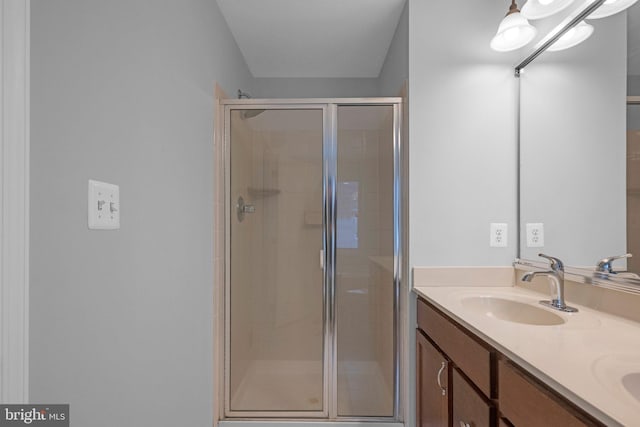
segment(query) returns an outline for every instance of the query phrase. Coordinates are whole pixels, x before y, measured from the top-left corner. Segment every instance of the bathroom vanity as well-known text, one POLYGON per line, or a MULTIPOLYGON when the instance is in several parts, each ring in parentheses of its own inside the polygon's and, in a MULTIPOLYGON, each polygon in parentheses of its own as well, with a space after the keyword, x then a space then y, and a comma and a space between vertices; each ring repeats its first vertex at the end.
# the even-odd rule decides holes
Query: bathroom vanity
MULTIPOLYGON (((485 426, 640 426, 640 279, 638 263, 626 253, 638 249, 638 158, 640 113, 629 111, 629 141, 625 139, 626 97, 640 89, 640 56, 636 47, 627 53, 626 46, 640 39, 632 33, 640 26, 640 6, 596 23, 596 35, 579 48, 553 55, 544 52, 606 2, 588 2, 547 25, 549 33, 515 69, 518 92, 518 158, 517 258, 508 281, 498 269, 450 268, 414 269, 414 292, 418 294, 416 332, 416 426, 480 427, 485 426), (565 304, 565 261, 571 271, 565 304), (623 72, 629 58, 629 77, 623 72)), ((629 96, 627 104, 640 105, 640 96, 629 96)))
MULTIPOLYGON (((604 299, 590 291, 597 288, 572 283, 566 298, 579 310, 574 313, 561 312, 539 304, 549 295, 531 290, 546 288, 544 280, 520 287, 519 279, 523 272, 512 268, 512 280, 487 286, 485 280, 472 281, 473 272, 479 275, 492 269, 450 268, 451 279, 433 278, 439 274, 421 273, 413 291, 417 294, 416 351, 416 402, 417 426, 436 425, 460 427, 476 426, 632 426, 640 423, 640 393, 635 382, 640 373, 640 323, 589 306, 589 302, 604 299), (575 295, 579 285, 586 291, 581 295, 575 295)), ((633 305, 638 303, 636 295, 613 295, 633 300, 633 305)))
POLYGON ((604 425, 528 373, 502 353, 428 302, 420 297, 417 304, 418 327, 416 331, 417 393, 417 425, 452 425, 457 427, 509 425, 526 426, 600 426, 604 425))

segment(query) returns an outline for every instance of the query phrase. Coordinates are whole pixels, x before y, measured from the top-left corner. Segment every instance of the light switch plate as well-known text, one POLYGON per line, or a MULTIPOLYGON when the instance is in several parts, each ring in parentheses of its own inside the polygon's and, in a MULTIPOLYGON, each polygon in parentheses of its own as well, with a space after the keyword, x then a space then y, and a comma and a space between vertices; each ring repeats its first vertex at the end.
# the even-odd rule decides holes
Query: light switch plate
POLYGON ((544 247, 544 223, 526 223, 526 235, 527 247, 544 247))
POLYGON ((507 236, 508 227, 506 223, 490 223, 490 247, 507 247, 508 241, 508 234, 507 236))
POLYGON ((119 186, 93 180, 89 180, 88 191, 88 225, 89 229, 106 230, 120 229, 120 213, 119 186))

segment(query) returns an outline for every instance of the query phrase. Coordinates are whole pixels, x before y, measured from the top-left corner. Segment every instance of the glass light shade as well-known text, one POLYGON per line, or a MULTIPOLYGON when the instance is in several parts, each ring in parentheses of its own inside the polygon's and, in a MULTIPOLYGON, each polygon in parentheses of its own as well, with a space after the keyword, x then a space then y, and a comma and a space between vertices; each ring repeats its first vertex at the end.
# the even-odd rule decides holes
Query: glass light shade
POLYGON ((523 16, 528 19, 535 20, 545 18, 553 15, 565 9, 572 4, 575 0, 528 0, 521 10, 523 16))
POLYGON ((575 46, 579 44, 589 38, 592 34, 594 30, 593 26, 583 21, 571 29, 552 45, 547 49, 550 51, 559 51, 567 49, 575 46))
POLYGON ((608 0, 588 16, 588 19, 595 19, 604 18, 613 15, 626 9, 635 4, 637 0, 608 0))
POLYGON ((490 45, 493 50, 500 52, 505 52, 518 49, 525 46, 533 40, 537 32, 536 28, 531 25, 520 13, 516 12, 508 14, 501 22, 497 32, 491 41, 490 45))

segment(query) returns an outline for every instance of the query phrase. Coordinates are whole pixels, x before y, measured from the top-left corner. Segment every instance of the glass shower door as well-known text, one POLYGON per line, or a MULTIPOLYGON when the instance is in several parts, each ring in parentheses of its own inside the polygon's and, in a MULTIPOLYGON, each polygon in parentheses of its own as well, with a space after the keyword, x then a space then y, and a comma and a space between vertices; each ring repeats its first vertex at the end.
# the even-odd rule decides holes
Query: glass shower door
POLYGON ((357 418, 374 417, 385 418, 394 417, 394 392, 396 380, 395 322, 396 302, 394 243, 394 105, 350 105, 337 108, 337 173, 336 186, 337 202, 335 303, 336 312, 337 416, 357 418))
POLYGON ((230 207, 227 220, 228 238, 227 293, 227 357, 226 376, 227 412, 237 416, 277 417, 281 416, 326 417, 325 315, 324 278, 322 259, 325 235, 323 223, 323 127, 324 109, 253 109, 231 109, 228 118, 227 167, 229 171, 227 188, 230 207))
POLYGON ((401 255, 399 101, 364 101, 312 100, 307 105, 288 100, 272 100, 270 105, 236 100, 225 107, 226 207, 224 397, 225 417, 251 419, 318 419, 387 422, 397 420, 399 391, 398 318, 401 255))

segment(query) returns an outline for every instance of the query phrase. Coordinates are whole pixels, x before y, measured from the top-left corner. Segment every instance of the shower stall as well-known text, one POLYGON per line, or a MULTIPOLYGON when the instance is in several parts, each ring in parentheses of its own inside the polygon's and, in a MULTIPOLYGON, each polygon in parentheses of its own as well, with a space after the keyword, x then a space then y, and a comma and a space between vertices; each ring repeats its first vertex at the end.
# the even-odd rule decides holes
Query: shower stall
POLYGON ((399 291, 403 278, 401 197, 402 190, 400 126, 401 98, 356 99, 262 100, 224 100, 225 221, 224 352, 221 369, 224 383, 220 389, 224 420, 262 420, 369 421, 389 425, 399 420, 400 396, 400 348, 399 291))

